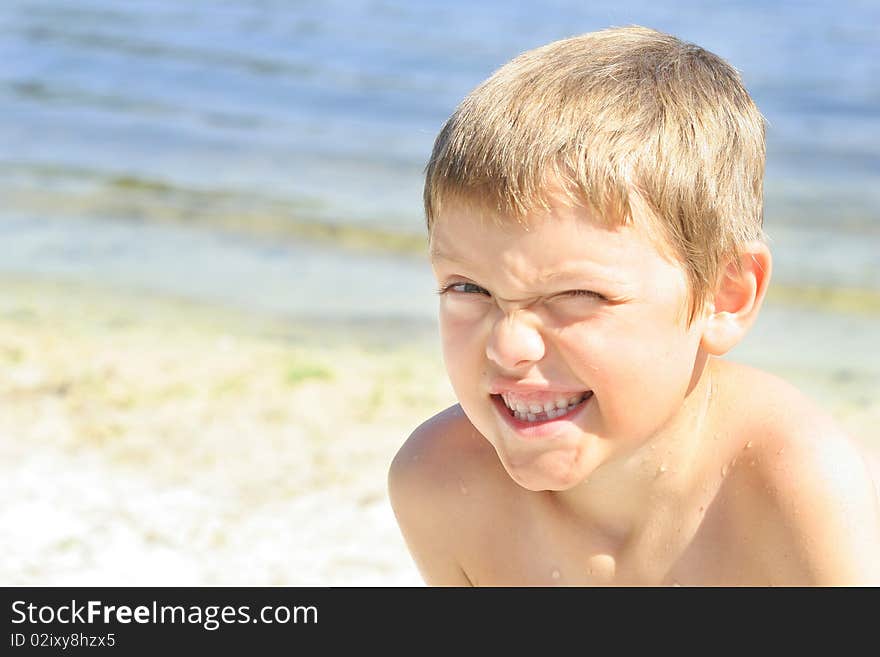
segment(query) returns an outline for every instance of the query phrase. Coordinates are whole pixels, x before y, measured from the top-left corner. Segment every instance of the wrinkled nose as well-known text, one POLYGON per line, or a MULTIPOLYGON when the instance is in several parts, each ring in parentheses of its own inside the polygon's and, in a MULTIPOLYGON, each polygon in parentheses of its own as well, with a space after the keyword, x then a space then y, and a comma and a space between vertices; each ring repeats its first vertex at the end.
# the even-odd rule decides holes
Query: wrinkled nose
POLYGON ((545 356, 545 345, 542 337, 535 324, 529 322, 527 318, 519 312, 514 312, 502 315, 496 322, 489 337, 486 349, 487 357, 505 369, 517 369, 539 361, 545 356))

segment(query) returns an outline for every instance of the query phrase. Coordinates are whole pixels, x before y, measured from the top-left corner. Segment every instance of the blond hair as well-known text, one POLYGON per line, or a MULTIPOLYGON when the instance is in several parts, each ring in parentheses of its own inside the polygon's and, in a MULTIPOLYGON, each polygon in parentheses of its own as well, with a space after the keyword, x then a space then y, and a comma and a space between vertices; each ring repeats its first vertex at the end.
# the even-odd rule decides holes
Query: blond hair
POLYGON ((559 180, 571 202, 585 202, 609 222, 631 222, 633 202, 644 201, 655 226, 687 272, 691 294, 690 321, 702 307, 726 259, 738 255, 744 242, 763 238, 764 121, 734 68, 719 57, 699 47, 655 30, 636 26, 608 29, 555 42, 517 56, 474 90, 461 103, 439 133, 426 169, 424 200, 429 233, 446 200, 456 199, 478 204, 499 217, 525 221, 531 212, 550 209, 547 180, 559 180))

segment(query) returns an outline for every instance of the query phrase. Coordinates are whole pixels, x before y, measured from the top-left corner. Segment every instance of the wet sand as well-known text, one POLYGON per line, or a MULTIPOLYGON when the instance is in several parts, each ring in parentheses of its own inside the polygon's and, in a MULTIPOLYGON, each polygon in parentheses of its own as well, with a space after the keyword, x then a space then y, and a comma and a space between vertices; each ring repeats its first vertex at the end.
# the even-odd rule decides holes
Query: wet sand
MULTIPOLYGON (((126 293, 93 285, 5 277, 0 280, 0 485, 6 503, 0 513, 0 542, 4 547, 0 583, 40 585, 418 585, 422 583, 409 558, 388 505, 385 486, 387 466, 406 435, 425 418, 453 402, 431 327, 309 325, 163 297, 126 293)), ((880 370, 861 349, 872 342, 877 316, 818 315, 814 309, 774 305, 772 300, 752 339, 736 351, 737 358, 779 373, 819 398, 877 461, 880 418, 880 370)))

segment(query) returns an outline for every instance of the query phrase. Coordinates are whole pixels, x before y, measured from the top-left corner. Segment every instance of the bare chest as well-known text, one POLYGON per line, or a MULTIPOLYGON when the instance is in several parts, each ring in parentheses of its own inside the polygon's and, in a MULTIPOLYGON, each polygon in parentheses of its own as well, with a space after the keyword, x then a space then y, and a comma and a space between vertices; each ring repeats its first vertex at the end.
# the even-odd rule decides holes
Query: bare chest
POLYGON ((689 517, 676 517, 635 537, 616 539, 585 528, 579 528, 542 519, 539 523, 526 512, 495 519, 462 555, 462 564, 471 582, 478 586, 682 586, 704 585, 717 586, 760 585, 767 583, 766 567, 759 555, 751 549, 748 537, 738 535, 739 525, 730 522, 729 509, 718 507, 707 513, 696 511, 689 517))

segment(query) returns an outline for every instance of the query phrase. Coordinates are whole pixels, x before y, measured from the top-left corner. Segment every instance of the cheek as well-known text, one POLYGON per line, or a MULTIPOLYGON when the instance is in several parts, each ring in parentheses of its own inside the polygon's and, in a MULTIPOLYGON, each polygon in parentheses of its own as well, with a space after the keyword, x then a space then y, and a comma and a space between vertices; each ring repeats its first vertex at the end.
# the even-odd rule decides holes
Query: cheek
POLYGON ((606 349, 607 354, 617 354, 609 363, 628 385, 643 389, 646 395, 654 396, 661 395, 665 391, 674 395, 689 382, 696 354, 696 347, 684 329, 658 323, 646 325, 639 330, 621 331, 620 335, 629 335, 625 338, 614 335, 606 349))
POLYGON ((639 313, 630 317, 619 317, 600 326, 596 325, 566 336, 569 353, 576 353, 582 378, 594 388, 602 426, 611 434, 634 437, 649 435, 665 423, 680 405, 688 390, 699 344, 698 336, 659 313, 639 313))
POLYGON ((479 323, 463 319, 449 313, 444 313, 441 309, 439 326, 443 356, 448 375, 455 391, 459 397, 479 378, 483 364, 482 354, 483 350, 480 340, 479 323))
POLYGON ((475 332, 473 324, 441 311, 439 325, 441 343, 444 353, 449 358, 454 360, 464 352, 473 351, 475 347, 475 332))

